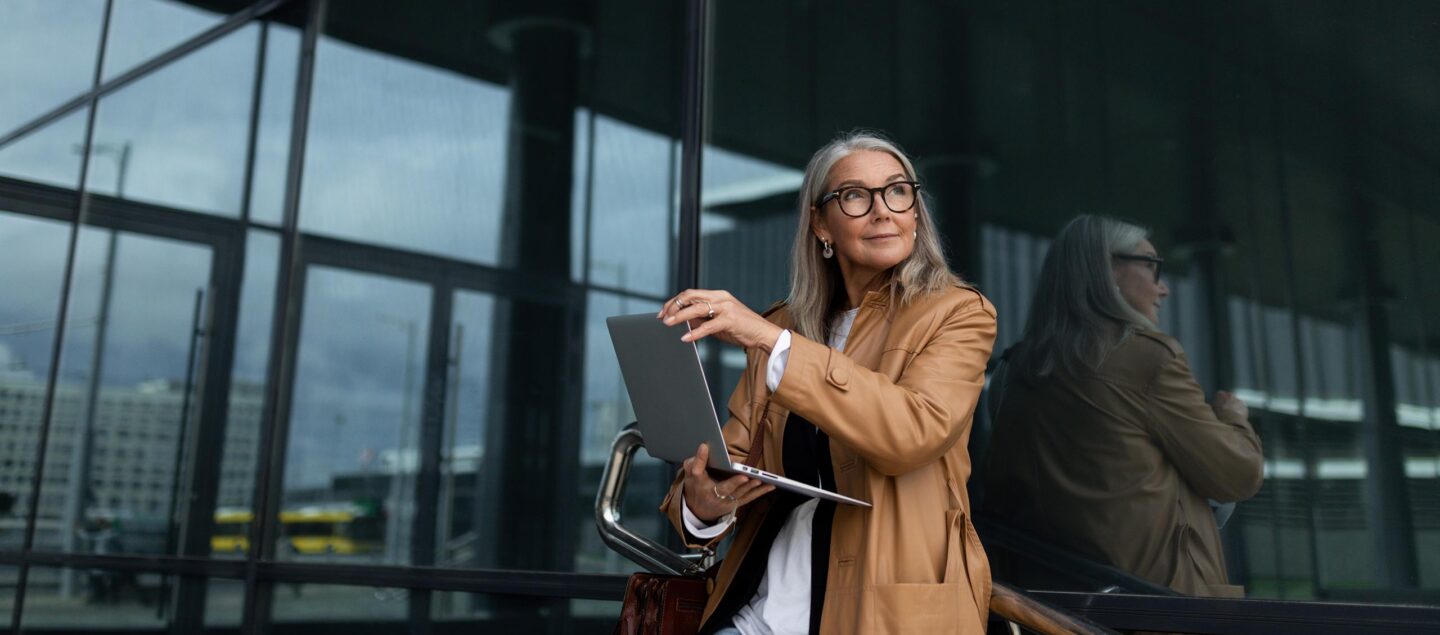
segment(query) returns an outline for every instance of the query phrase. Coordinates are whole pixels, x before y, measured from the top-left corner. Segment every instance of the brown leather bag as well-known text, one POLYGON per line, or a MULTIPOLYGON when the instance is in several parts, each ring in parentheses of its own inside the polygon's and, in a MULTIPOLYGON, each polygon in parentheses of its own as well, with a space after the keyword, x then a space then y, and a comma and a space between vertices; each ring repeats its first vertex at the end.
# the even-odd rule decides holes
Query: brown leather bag
POLYGON ((706 580, 704 578, 636 573, 631 576, 627 585, 621 616, 614 632, 618 635, 693 635, 698 632, 708 596, 706 580))
MULTIPOLYGON (((614 631, 615 635, 695 635, 699 631, 709 594, 707 578, 641 573, 634 573, 629 579, 623 603, 621 617, 614 631)), ((763 421, 752 432, 751 451, 744 464, 756 468, 763 454, 765 425, 763 421)))

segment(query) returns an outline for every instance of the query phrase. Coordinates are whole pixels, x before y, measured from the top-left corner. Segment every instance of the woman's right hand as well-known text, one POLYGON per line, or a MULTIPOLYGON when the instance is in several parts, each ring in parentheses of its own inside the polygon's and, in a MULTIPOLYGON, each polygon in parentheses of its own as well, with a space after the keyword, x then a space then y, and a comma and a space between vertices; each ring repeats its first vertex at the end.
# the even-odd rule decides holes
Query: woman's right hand
POLYGON ((724 516, 774 490, 773 486, 740 474, 721 481, 716 481, 710 477, 707 471, 709 450, 707 445, 702 443, 694 456, 685 460, 682 466, 685 505, 699 519, 709 524, 724 516))

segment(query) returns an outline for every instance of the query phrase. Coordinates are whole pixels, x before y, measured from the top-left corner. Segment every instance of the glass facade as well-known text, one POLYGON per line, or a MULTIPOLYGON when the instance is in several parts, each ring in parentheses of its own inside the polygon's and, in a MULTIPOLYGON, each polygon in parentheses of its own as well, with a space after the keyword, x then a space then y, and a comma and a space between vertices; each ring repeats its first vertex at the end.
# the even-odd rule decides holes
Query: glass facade
MULTIPOLYGON (((997 354, 1019 341, 1046 246, 1072 216, 1101 212, 1150 227, 1171 290, 1160 325, 1183 344, 1201 387, 1237 393, 1265 447, 1265 484, 1223 528, 1230 579, 1258 599, 1440 605, 1440 293, 1428 280, 1440 235, 1439 13, 1427 2, 1302 5, 1279 2, 807 2, 595 0, 550 3, 345 0, 7 0, 0 11, 0 379, 0 611, 26 632, 375 632, 485 629, 561 632, 609 630, 631 563, 603 545, 593 526, 596 489, 615 434, 633 418, 603 318, 651 310, 681 287, 726 288, 757 311, 784 297, 799 185, 809 154, 842 130, 882 129, 913 154, 955 267, 992 299, 1000 314, 997 354)), ((663 542, 673 533, 656 510, 673 470, 642 454, 632 470, 624 508, 627 527, 663 542)), ((701 352, 722 407, 745 362, 737 349, 706 345, 701 352)), ((1063 575, 1031 589, 1100 591, 1063 575)))

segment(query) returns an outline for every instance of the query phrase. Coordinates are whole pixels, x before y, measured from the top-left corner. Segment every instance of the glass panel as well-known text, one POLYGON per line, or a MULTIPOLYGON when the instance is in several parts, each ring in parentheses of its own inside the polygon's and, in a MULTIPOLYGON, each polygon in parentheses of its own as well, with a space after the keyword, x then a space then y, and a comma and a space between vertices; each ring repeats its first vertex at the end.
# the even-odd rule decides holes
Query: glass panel
MULTIPOLYGON (((182 507, 177 492, 183 482, 187 443, 195 433, 199 376, 186 368, 204 342, 195 336, 197 301, 203 307, 208 288, 211 251, 203 246, 85 227, 80 233, 54 414, 40 497, 36 550, 87 553, 163 554, 175 551, 181 528, 168 522, 182 507)), ((74 596, 75 581, 67 577, 62 596, 74 596)))
POLYGON ((97 160, 92 162, 87 184, 90 192, 150 202, 183 209, 238 217, 241 201, 259 27, 249 26, 218 40, 102 100, 97 115, 93 147, 97 160))
POLYGON ((34 567, 30 570, 22 616, 22 627, 25 632, 74 631, 91 633, 140 629, 160 629, 166 625, 166 619, 157 612, 156 605, 162 582, 161 574, 99 569, 63 569, 34 567), (67 595, 63 589, 66 579, 78 580, 78 591, 67 595))
POLYGON ((497 300, 491 295, 460 291, 454 294, 448 393, 450 402, 445 411, 444 449, 441 454, 440 475, 440 499, 437 523, 439 531, 436 558, 436 566, 474 566, 479 556, 481 536, 479 482, 481 478, 495 478, 484 469, 486 426, 489 421, 492 380, 490 370, 493 352, 491 345, 497 300))
POLYGON ((0 620, 12 614, 14 603, 15 591, 18 585, 19 567, 0 566, 0 588, 5 591, 0 593, 0 620))
POLYGON ((22 545, 25 520, 33 494, 36 456, 53 345, 57 332, 55 316, 58 309, 70 228, 66 224, 0 212, 0 269, 8 273, 0 278, 0 295, 8 299, 0 305, 0 551, 19 551, 22 545))
POLYGON ((0 149, 0 175, 17 178, 21 180, 74 189, 79 181, 82 151, 88 108, 82 108, 49 125, 16 140, 0 149))
MULTIPOLYGON (((508 90, 498 84, 326 36, 317 45, 314 90, 311 103, 300 220, 303 229, 343 238, 423 251, 494 265, 500 258, 500 210, 504 201, 505 133, 510 104, 508 90)), ((339 21, 347 10, 333 11, 339 21)))
POLYGON ((235 629, 242 624, 244 609, 245 586, 244 581, 213 578, 207 581, 206 601, 204 611, 204 625, 209 629, 222 628, 235 629))
POLYGON ((83 0, 72 2, 52 2, 44 0, 12 0, 0 4, 0 84, 7 87, 0 95, 0 134, 4 134, 88 90, 93 80, 105 4, 104 0, 83 0), (58 42, 65 42, 66 46, 54 46, 58 42))
POLYGON ((277 551, 283 559, 404 564, 410 562, 419 422, 429 328, 430 287, 396 279, 317 266, 309 268, 296 371, 281 516, 283 540, 277 551))
MULTIPOLYGON (((609 339, 599 321, 610 313, 589 309, 590 285, 632 293, 635 305, 656 306, 672 281, 678 184, 678 86, 681 37, 673 37, 684 8, 667 2, 602 3, 580 18, 545 7, 474 8, 466 4, 349 2, 331 7, 318 46, 300 214, 301 251, 360 262, 380 261, 443 293, 464 288, 436 306, 451 306, 447 332, 422 334, 421 351, 441 351, 439 338, 448 338, 449 364, 417 364, 415 381, 444 367, 446 402, 417 401, 410 412, 442 439, 439 457, 403 454, 394 468, 395 481, 417 512, 430 505, 427 478, 436 478, 434 561, 441 566, 550 570, 606 570, 626 568, 593 539, 594 478, 624 413, 609 339), (550 26, 574 20, 591 24, 580 32, 550 26), (416 471, 438 458, 439 473, 416 471)), ((327 452, 372 456, 371 485, 390 495, 386 444, 350 448, 334 442, 336 413, 318 405, 304 368, 309 351, 312 324, 320 323, 306 304, 292 420, 292 444, 286 470, 324 465, 312 449, 295 445, 324 443, 327 452)), ((375 352, 374 363, 346 362, 352 377, 372 372, 394 385, 404 348, 375 352)), ((659 528, 653 509, 658 485, 633 483, 638 521, 659 528)), ((428 558, 429 537, 405 536, 387 542, 403 563, 416 548, 428 558)), ((386 536, 428 525, 390 516, 386 536)), ((401 402, 402 393, 344 385, 349 402, 357 390, 401 402)), ((362 310, 335 313, 342 322, 365 318, 362 310)), ((605 311, 621 311, 620 301, 598 300, 605 311)), ((426 306, 421 300, 394 301, 407 307, 426 306)), ((377 326, 362 345, 384 334, 377 326)), ((569 609, 548 607, 552 618, 569 609)))
POLYGON ((657 295, 664 294, 671 284, 666 264, 673 261, 673 243, 678 185, 677 161, 679 148, 676 140, 604 117, 595 119, 594 182, 592 186, 592 219, 589 268, 591 284, 657 295))
MULTIPOLYGON (((757 309, 785 295, 799 173, 812 153, 840 132, 863 126, 881 129, 912 153, 953 267, 978 284, 998 308, 997 354, 1023 340, 1028 316, 1056 305, 1036 289, 1044 255, 1061 229, 1081 212, 1101 213, 1143 225, 1165 262, 1157 329, 1177 339, 1206 401, 1230 390, 1249 406, 1248 422, 1262 441, 1266 479, 1258 493, 1210 515, 1198 504, 1188 529, 1214 548, 1169 542, 1166 562, 1206 561, 1207 573, 1130 565, 1100 537, 1048 534, 1045 519, 1015 529, 1045 537, 1052 546, 1145 576, 1151 583, 1206 595, 1221 590, 1184 583, 1185 576, 1241 586, 1249 597, 1433 603, 1440 573, 1433 504, 1440 457, 1436 442, 1440 295, 1423 275, 1440 264, 1427 246, 1440 237, 1431 209, 1437 181, 1433 156, 1411 152, 1410 130, 1437 141, 1436 111, 1401 76, 1435 87, 1435 72, 1414 56, 1432 12, 1415 6, 1395 12, 1333 8, 1300 15, 1256 5, 1244 26, 1219 36, 1212 26, 1234 16, 1199 2, 1153 10, 1103 3, 1085 7, 1027 2, 1003 11, 978 3, 888 2, 863 51, 824 34, 873 19, 876 7, 860 2, 829 3, 778 14, 762 3, 744 0, 717 5, 709 23, 712 47, 702 199, 702 286, 727 288, 757 309)), ((1027 577, 1048 564, 1031 557, 1014 566, 995 548, 996 577, 1031 588, 1096 590, 1105 585, 1069 574, 1027 577)), ((719 348, 703 352, 718 389, 728 392, 742 363, 719 348)), ((1167 524, 1150 534, 1159 544, 1177 532, 1167 524)), ((1175 470, 1186 455, 1175 453, 1160 468, 1175 470)), ((1006 531, 991 514, 980 531, 1006 531)), ((998 415, 994 430, 1014 424, 998 415)))
MULTIPOLYGON (((176 581, 175 577, 156 573, 98 569, 58 569, 37 567, 30 570, 22 618, 24 632, 164 632, 160 629, 174 627, 176 607, 166 599, 176 581), (79 591, 68 597, 62 590, 67 576, 79 581, 79 591)), ((208 587, 202 622, 209 627, 239 627, 243 610, 243 582, 238 580, 209 579, 200 582, 208 587)), ((0 595, 0 607, 9 601, 8 594, 0 595)), ((0 580, 4 580, 5 570, 0 567, 0 580)), ((184 632, 198 632, 195 628, 184 632)))
POLYGON ((389 629, 403 629, 408 612, 410 590, 400 588, 347 586, 288 582, 276 584, 272 617, 278 632, 289 632, 290 626, 341 632, 373 632, 389 629))
MULTIPOLYGON (((184 2, 173 0, 113 0, 114 4, 105 58, 104 79, 108 80, 220 23, 225 15, 184 2)), ((211 4, 236 4, 231 1, 211 4)))

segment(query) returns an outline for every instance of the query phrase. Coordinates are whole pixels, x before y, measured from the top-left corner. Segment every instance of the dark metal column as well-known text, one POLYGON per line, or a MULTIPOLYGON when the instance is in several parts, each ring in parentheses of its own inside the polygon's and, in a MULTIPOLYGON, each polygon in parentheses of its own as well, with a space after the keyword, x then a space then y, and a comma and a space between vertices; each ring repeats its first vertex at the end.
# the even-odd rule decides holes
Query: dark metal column
MULTIPOLYGON (((565 294, 571 296, 539 300, 515 296, 504 298, 496 306, 491 362, 493 387, 479 478, 478 516, 483 566, 505 569, 567 570, 572 567, 578 526, 579 394, 584 306, 583 294, 565 294)), ((578 2, 534 7, 518 3, 507 7, 490 36, 511 54, 511 101, 501 244, 501 266, 560 281, 569 280, 571 265, 570 223, 575 125, 587 16, 578 2)), ((498 619, 536 629, 561 627, 568 604, 552 601, 548 620, 537 603, 506 601, 491 603, 498 619)))
MULTIPOLYGON (((1349 89, 1339 91, 1343 134, 1340 149, 1341 173, 1349 177, 1345 185, 1346 207, 1342 227, 1346 228, 1353 286, 1358 303, 1355 322, 1361 342, 1361 357, 1355 371, 1360 373, 1364 418, 1361 433, 1366 469, 1363 487, 1367 525, 1374 550, 1374 571, 1376 586, 1396 591, 1417 589, 1420 580, 1405 468, 1405 456, 1396 409, 1397 397, 1391 351, 1390 305, 1397 292, 1386 282, 1382 256, 1392 251, 1380 238, 1379 210, 1365 184, 1373 181, 1378 167, 1369 162, 1359 123, 1365 120, 1359 78, 1346 74, 1336 82, 1349 89)), ((1355 25, 1360 22, 1360 8, 1348 5, 1339 15, 1346 19, 1335 44, 1346 60, 1359 58, 1362 38, 1355 25)))
POLYGON ((1380 258, 1385 251, 1380 242, 1375 221, 1376 213, 1365 201, 1352 199, 1350 213, 1353 229, 1349 232, 1354 241, 1355 269, 1360 294, 1357 320, 1362 342, 1362 394, 1364 402, 1363 444, 1366 472, 1363 491, 1366 504, 1366 518, 1375 552, 1375 580, 1383 589, 1414 589, 1418 583, 1418 567, 1405 468, 1405 459, 1396 411, 1396 388, 1392 362, 1389 306, 1393 293, 1385 283, 1380 258))
MULTIPOLYGON (((1211 394, 1218 390, 1234 390, 1235 364, 1232 343, 1235 334, 1229 312, 1230 283, 1227 279, 1227 257, 1235 241, 1234 232, 1225 221, 1228 210, 1219 209, 1217 190, 1220 186, 1217 167, 1216 142, 1219 133, 1216 121, 1220 117, 1214 84, 1218 81, 1210 57, 1215 49, 1213 23, 1200 26, 1203 37, 1193 50, 1195 56, 1185 134, 1185 173, 1180 176, 1185 185, 1183 206, 1185 217, 1176 236, 1177 251, 1190 257, 1190 270, 1200 290, 1199 312, 1201 321, 1191 338, 1198 341, 1199 355, 1192 355, 1192 362, 1201 385, 1211 394)), ((1224 533, 1222 544, 1231 582, 1242 585, 1247 583, 1241 516, 1233 515, 1224 533)))

